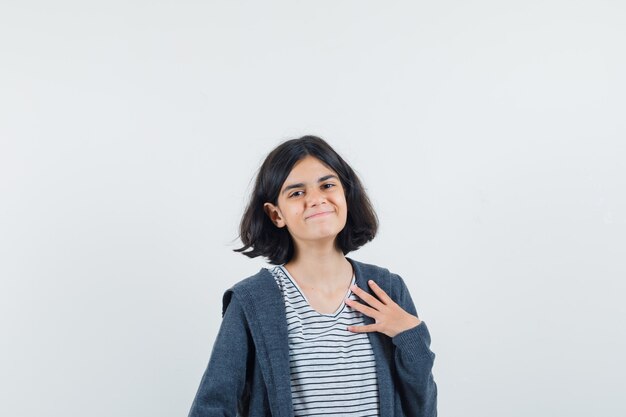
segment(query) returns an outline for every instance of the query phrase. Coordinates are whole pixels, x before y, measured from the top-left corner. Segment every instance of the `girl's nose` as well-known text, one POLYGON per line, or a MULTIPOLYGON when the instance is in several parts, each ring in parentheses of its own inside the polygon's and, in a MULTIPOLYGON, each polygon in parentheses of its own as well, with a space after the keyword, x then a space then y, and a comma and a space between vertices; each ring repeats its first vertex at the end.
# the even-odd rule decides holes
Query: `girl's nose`
POLYGON ((321 203, 321 202, 325 200, 325 197, 322 191, 316 188, 312 190, 307 193, 307 203, 310 205, 316 205, 321 203))

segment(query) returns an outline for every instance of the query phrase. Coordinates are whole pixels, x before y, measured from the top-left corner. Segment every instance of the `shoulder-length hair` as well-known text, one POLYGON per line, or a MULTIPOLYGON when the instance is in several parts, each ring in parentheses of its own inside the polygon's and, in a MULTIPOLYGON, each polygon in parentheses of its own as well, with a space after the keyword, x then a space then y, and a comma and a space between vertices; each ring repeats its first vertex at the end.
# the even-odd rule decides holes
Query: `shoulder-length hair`
POLYGON ((264 209, 264 203, 269 202, 276 205, 281 188, 293 167, 297 162, 309 155, 315 157, 337 173, 344 189, 348 211, 346 225, 335 239, 335 247, 342 251, 344 255, 359 248, 374 238, 378 228, 378 218, 360 180, 353 170, 329 144, 319 137, 307 135, 297 139, 288 140, 280 144, 268 154, 258 172, 251 197, 240 223, 240 238, 244 246, 233 250, 252 258, 259 256, 266 257, 271 264, 278 265, 288 262, 294 254, 294 244, 286 227, 279 228, 273 223, 264 209))

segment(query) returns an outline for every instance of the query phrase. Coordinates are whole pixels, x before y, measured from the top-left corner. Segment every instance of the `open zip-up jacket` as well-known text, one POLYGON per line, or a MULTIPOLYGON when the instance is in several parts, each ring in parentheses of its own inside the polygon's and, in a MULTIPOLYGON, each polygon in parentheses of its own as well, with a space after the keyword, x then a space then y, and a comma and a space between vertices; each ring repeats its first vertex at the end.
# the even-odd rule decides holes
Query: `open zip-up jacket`
MULTIPOLYGON (((294 417, 291 394, 287 322, 284 301, 278 286, 268 269, 262 267, 259 272, 239 282, 225 292, 223 297, 222 322, 214 344, 209 362, 190 410, 189 417, 294 417)), ((415 327, 402 332, 391 338, 379 332, 367 332, 375 356, 379 393, 379 417, 437 417, 437 387, 432 374, 435 355, 430 349, 430 335, 425 321, 415 327)), ((410 314, 418 316, 413 301, 402 278, 385 268, 347 258, 353 266, 357 286, 376 297, 367 284, 368 279, 373 280, 401 307, 410 314)), ((364 315, 365 324, 374 324, 374 319, 364 315)))

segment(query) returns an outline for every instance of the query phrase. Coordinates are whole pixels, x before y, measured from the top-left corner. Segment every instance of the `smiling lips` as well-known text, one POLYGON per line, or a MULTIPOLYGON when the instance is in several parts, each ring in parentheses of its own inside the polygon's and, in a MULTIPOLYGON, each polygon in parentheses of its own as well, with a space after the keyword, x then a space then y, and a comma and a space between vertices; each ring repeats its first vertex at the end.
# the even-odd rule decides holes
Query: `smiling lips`
POLYGON ((333 211, 327 211, 323 212, 320 212, 315 214, 308 217, 307 218, 307 219, 319 217, 323 216, 332 212, 333 211))

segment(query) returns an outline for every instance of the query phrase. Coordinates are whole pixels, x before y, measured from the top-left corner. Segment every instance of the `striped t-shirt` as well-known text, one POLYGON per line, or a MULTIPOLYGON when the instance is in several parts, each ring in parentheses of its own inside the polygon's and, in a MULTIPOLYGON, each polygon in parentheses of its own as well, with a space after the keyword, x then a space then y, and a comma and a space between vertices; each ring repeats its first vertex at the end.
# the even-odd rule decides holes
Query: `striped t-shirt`
MULTIPOLYGON (((294 413, 296 417, 305 416, 352 416, 357 417, 378 416, 378 387, 374 356, 367 333, 352 333, 345 328, 350 325, 364 325, 363 314, 342 303, 333 314, 322 314, 313 309, 294 279, 283 265, 278 265, 269 269, 282 292, 285 304, 288 329, 291 387, 294 413)), ((345 298, 361 301, 349 289, 345 298)), ((353 274, 352 285, 356 281, 353 274)))

